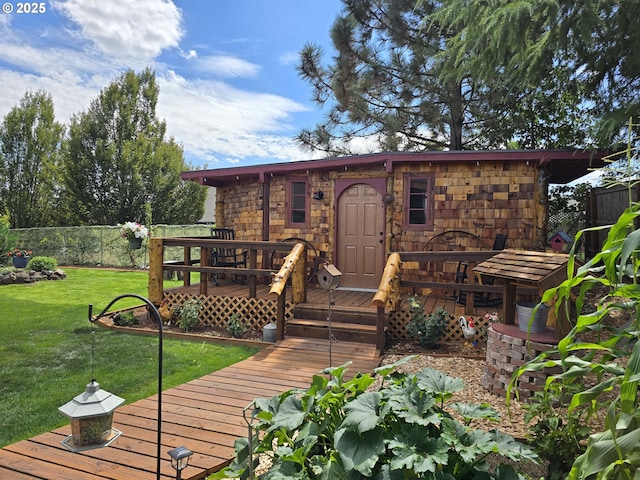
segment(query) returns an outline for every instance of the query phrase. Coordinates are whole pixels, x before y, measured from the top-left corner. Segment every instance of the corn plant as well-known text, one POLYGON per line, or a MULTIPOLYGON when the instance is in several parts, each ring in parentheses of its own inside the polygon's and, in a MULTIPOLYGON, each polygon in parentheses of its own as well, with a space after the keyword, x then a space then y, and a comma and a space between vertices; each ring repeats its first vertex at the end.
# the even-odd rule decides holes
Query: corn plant
MULTIPOLYGON (((543 353, 516 371, 509 386, 509 396, 514 392, 519 376, 528 371, 535 371, 550 367, 562 367, 562 373, 548 377, 544 393, 550 395, 559 388, 557 384, 568 386, 581 385, 586 377, 596 379, 594 384, 574 393, 566 404, 568 415, 583 410, 587 418, 600 409, 607 409, 604 430, 590 434, 584 453, 576 458, 568 475, 568 479, 640 479, 640 401, 638 397, 638 388, 640 381, 640 317, 639 309, 640 291, 638 276, 640 265, 640 230, 635 230, 634 225, 640 216, 640 204, 632 204, 612 226, 595 228, 611 228, 600 252, 582 266, 575 263, 575 251, 571 251, 567 268, 568 278, 558 286, 545 292, 542 302, 556 300, 556 312, 564 308, 567 315, 572 296, 576 292, 577 320, 570 332, 561 340, 556 348, 543 353), (590 290, 604 285, 609 293, 600 299, 595 311, 584 309, 586 295, 590 290), (615 311, 625 311, 632 319, 623 328, 607 325, 606 318, 615 311), (581 335, 589 332, 597 334, 597 341, 583 341, 581 335)), ((584 233, 579 231, 576 240, 584 233)))

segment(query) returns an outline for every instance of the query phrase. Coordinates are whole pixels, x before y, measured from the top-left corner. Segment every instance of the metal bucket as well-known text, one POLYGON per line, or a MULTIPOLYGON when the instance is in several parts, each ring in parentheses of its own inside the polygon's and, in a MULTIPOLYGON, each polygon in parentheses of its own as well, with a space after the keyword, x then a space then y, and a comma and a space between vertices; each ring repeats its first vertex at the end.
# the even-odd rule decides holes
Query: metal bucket
POLYGON ((271 322, 263 327, 263 341, 266 342, 275 343, 276 339, 276 324, 271 322))
POLYGON ((516 308, 519 327, 521 331, 532 333, 539 333, 545 331, 549 309, 547 305, 541 304, 537 311, 532 322, 531 319, 533 311, 537 304, 535 303, 522 303, 520 304, 516 304, 516 308))

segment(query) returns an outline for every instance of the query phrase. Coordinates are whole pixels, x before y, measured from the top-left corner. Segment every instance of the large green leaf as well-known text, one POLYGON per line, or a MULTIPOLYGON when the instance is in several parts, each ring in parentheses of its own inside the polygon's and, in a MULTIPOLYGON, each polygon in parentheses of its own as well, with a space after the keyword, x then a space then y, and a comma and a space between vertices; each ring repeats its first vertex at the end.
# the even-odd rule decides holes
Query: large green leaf
POLYGON ((388 447, 393 451, 394 455, 390 464, 392 470, 396 470, 407 469, 417 473, 431 472, 436 473, 440 465, 446 465, 448 462, 448 445, 440 439, 436 438, 429 438, 420 443, 420 449, 404 441, 391 440, 388 447))
POLYGON ((367 477, 371 476, 374 468, 380 456, 385 450, 383 429, 379 428, 369 431, 362 435, 353 430, 342 429, 335 431, 334 444, 334 448, 338 451, 346 471, 354 470, 367 477))
POLYGON ((440 423, 440 415, 433 408, 435 401, 433 396, 418 388, 415 382, 408 381, 401 385, 395 385, 388 388, 389 397, 388 404, 390 408, 399 418, 403 418, 407 423, 413 423, 425 426, 432 424, 437 425, 440 423))
MULTIPOLYGON (((604 471, 614 464, 624 461, 628 457, 632 455, 637 460, 638 445, 640 445, 640 429, 636 429, 614 440, 611 431, 607 431, 591 436, 588 443, 586 452, 577 459, 570 473, 570 478, 575 479, 584 479, 604 471)), ((597 478, 609 478, 600 474, 597 478)), ((636 464, 635 469, 640 468, 640 464, 636 464)))
POLYGON ((465 386, 461 379, 451 377, 446 375, 442 372, 431 368, 426 368, 416 374, 419 387, 424 390, 433 394, 437 401, 440 402, 444 401, 451 397, 454 392, 461 390, 465 386))
POLYGON ((464 418, 466 424, 469 424, 472 420, 479 419, 488 419, 492 421, 499 421, 499 414, 495 409, 488 404, 484 403, 479 405, 464 403, 454 403, 449 405, 464 418))
POLYGON ((272 424, 269 430, 273 430, 283 428, 290 430, 295 429, 301 425, 306 417, 306 413, 302 405, 301 399, 294 395, 287 396, 279 407, 272 420, 272 424))
POLYGON ((369 392, 361 395, 357 398, 344 406, 344 409, 347 413, 339 428, 354 429, 361 433, 374 429, 381 417, 380 413, 382 394, 379 392, 369 392))

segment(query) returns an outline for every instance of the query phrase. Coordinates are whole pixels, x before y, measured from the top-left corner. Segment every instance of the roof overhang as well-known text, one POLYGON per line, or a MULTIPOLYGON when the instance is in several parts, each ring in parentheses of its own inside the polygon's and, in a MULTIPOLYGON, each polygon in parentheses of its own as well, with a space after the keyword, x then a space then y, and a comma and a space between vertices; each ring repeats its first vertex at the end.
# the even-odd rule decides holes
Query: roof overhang
POLYGON ((602 159, 608 153, 603 151, 571 150, 496 150, 494 151, 449 151, 427 152, 395 152, 278 163, 193 171, 185 172, 181 175, 184 180, 196 181, 203 185, 221 187, 231 182, 253 180, 263 183, 268 176, 327 170, 348 170, 371 166, 384 167, 387 172, 392 172, 394 163, 428 162, 432 163, 499 162, 529 162, 538 166, 550 166, 550 183, 565 184, 584 176, 594 168, 601 168, 605 163, 602 159))

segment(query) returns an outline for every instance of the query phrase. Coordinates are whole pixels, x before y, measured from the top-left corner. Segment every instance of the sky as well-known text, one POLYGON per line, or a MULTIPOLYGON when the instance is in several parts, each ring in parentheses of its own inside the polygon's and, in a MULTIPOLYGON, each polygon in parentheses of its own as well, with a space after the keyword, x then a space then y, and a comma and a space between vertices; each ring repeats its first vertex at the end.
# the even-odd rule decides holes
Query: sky
POLYGON ((155 71, 160 90, 156 115, 167 123, 167 133, 183 146, 186 160, 193 168, 220 168, 318 158, 319 154, 301 150, 292 139, 303 128, 311 128, 322 119, 322 111, 311 100, 311 87, 297 75, 298 52, 309 42, 324 46, 326 63, 331 61, 330 28, 341 7, 340 0, 109 0, 104 1, 68 0, 23 3, 3 0, 0 18, 0 120, 19 103, 25 92, 43 90, 52 95, 57 120, 67 126, 73 115, 87 110, 99 93, 128 69, 138 72, 149 66, 155 71))

